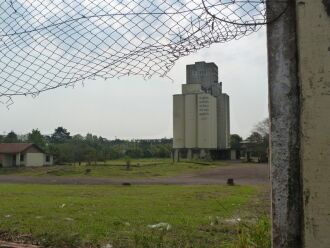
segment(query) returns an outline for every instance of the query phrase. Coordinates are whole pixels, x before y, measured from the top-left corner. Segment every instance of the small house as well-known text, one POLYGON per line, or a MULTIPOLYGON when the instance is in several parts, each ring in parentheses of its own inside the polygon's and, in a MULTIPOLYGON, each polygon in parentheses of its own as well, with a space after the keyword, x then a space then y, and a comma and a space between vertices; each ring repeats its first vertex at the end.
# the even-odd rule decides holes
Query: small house
POLYGON ((37 145, 30 143, 0 143, 0 167, 15 167, 25 166, 27 167, 32 166, 36 166, 53 165, 53 156, 47 153, 37 145))

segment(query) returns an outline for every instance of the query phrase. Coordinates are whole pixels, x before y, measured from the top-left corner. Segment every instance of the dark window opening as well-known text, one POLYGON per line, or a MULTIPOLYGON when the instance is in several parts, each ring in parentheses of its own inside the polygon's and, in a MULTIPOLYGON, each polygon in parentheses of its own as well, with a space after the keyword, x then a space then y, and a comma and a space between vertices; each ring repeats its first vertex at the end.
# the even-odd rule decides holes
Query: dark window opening
POLYGON ((46 162, 50 162, 50 155, 46 155, 46 162))
POLYGON ((24 160, 24 154, 20 154, 20 161, 23 162, 24 160))

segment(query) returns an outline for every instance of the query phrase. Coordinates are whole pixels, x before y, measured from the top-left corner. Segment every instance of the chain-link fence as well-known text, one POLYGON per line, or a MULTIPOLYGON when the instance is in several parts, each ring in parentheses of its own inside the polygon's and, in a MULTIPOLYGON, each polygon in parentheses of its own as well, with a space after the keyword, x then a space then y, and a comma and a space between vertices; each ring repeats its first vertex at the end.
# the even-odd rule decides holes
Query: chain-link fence
POLYGON ((284 13, 287 5, 286 1, 272 0, 284 7, 280 13, 274 13, 266 19, 265 4, 264 0, 99 0, 2 0, 0 4, 0 101, 8 103, 14 95, 36 95, 43 91, 52 89, 62 86, 70 86, 87 79, 120 77, 127 75, 141 75, 146 78, 154 75, 163 76, 171 69, 177 59, 190 54, 213 43, 225 42, 245 36, 257 31, 263 25, 274 21, 284 13))

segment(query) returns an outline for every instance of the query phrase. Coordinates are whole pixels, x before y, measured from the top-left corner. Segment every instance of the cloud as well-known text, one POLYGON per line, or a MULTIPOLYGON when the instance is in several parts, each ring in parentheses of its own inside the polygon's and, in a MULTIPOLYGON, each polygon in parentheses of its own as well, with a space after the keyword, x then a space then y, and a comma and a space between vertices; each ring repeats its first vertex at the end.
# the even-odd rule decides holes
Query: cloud
MULTIPOLYGON (((161 1, 141 0, 137 1, 83 0, 70 1, 58 0, 50 1, 32 0, 26 1, 20 0, 12 6, 7 4, 1 5, 0 12, 5 14, 1 19, 7 22, 1 25, 0 36, 9 35, 11 39, 9 43, 0 42, 0 46, 4 52, 0 53, 0 68, 3 72, 0 76, 1 84, 6 85, 6 91, 1 91, 0 95, 21 94, 38 94, 42 91, 60 86, 67 86, 79 81, 97 77, 109 78, 126 75, 141 75, 145 76, 156 75, 164 76, 177 59, 214 43, 227 41, 241 37, 255 30, 252 26, 236 26, 226 22, 222 22, 207 14, 199 1, 161 1), (8 20, 12 20, 13 25, 7 25, 8 20), (7 68, 17 68, 9 73, 7 68), (3 63, 3 58, 11 60, 3 63)), ((249 12, 250 4, 243 5, 230 3, 220 4, 212 0, 205 2, 211 11, 216 11, 219 16, 229 17, 235 12, 237 16, 244 9, 249 12), (235 5, 240 6, 239 10, 235 9, 235 5)))

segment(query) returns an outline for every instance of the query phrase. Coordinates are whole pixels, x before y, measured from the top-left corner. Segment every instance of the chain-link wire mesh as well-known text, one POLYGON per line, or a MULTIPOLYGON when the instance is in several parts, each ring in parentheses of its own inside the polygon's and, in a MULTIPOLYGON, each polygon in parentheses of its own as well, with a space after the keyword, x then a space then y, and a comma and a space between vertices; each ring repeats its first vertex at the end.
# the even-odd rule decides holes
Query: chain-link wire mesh
POLYGON ((263 25, 280 17, 286 9, 286 1, 271 0, 283 5, 283 11, 274 14, 266 21, 265 4, 264 0, 99 0, 1 0, 0 7, 0 101, 11 101, 11 96, 20 95, 36 95, 43 91, 63 86, 69 86, 87 79, 120 77, 126 75, 141 75, 145 77, 149 77, 154 75, 165 76, 178 58, 188 55, 204 47, 208 47, 213 43, 224 42, 240 38, 258 30, 263 25))

